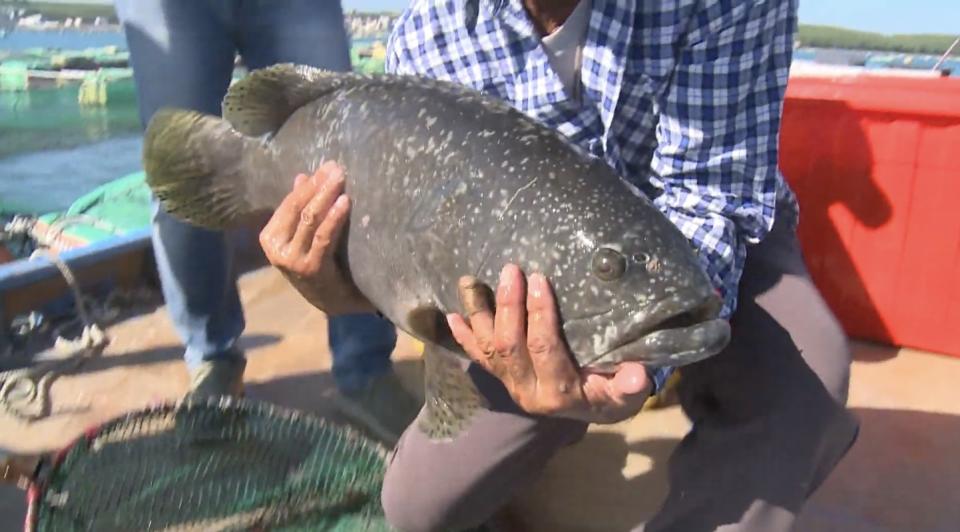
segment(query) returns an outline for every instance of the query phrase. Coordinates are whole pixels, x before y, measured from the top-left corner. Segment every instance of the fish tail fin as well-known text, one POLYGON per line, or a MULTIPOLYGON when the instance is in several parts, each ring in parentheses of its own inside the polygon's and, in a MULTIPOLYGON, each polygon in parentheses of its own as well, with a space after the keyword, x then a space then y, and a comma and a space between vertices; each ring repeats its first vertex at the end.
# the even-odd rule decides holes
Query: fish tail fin
POLYGON ((195 225, 211 229, 221 229, 229 227, 247 215, 269 207, 255 204, 256 196, 248 193, 256 178, 255 172, 257 165, 250 162, 269 157, 260 142, 237 132, 225 121, 217 117, 186 110, 162 109, 154 115, 145 132, 143 159, 148 184, 166 211, 177 218, 195 225))

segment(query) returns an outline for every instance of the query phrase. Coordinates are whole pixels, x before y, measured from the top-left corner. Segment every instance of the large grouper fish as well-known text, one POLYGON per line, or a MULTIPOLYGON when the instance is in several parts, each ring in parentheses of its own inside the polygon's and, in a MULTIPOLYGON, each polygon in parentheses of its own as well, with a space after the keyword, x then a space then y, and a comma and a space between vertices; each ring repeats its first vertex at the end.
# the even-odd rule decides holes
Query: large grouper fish
POLYGON ((223 118, 182 110, 160 110, 151 121, 145 135, 144 162, 149 185, 170 215, 211 230, 228 228, 256 213, 271 213, 293 187, 293 177, 334 159, 343 167, 352 204, 349 225, 335 257, 362 293, 396 326, 427 343, 427 416, 421 416, 421 429, 436 438, 449 437, 466 427, 472 409, 482 404, 455 358, 434 353, 466 354, 451 339, 443 314, 461 311, 457 279, 469 273, 488 286, 496 286, 500 269, 508 262, 546 274, 555 290, 566 341, 579 366, 604 371, 623 361, 638 361, 652 366, 689 364, 718 353, 729 341, 729 325, 718 317, 721 304, 687 239, 648 199, 601 160, 592 157, 557 133, 499 100, 455 84, 409 76, 366 76, 285 64, 256 71, 232 86, 223 101, 223 118))

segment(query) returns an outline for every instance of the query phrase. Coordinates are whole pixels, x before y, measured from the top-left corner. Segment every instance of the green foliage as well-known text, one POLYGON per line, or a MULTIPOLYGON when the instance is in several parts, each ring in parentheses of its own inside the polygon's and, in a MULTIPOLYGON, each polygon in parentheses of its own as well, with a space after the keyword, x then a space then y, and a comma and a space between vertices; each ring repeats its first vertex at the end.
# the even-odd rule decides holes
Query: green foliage
MULTIPOLYGON (((851 30, 831 26, 809 25, 800 24, 797 39, 803 47, 835 48, 912 53, 921 53, 939 55, 943 54, 955 40, 957 36, 932 34, 918 35, 888 35, 851 30)), ((952 57, 960 57, 960 49, 953 51, 952 57)))

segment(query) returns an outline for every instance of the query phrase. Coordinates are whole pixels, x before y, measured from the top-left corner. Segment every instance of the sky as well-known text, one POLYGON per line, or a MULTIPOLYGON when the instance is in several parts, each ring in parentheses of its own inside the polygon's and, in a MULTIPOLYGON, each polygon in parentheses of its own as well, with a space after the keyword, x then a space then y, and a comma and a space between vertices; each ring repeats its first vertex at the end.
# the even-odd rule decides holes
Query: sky
MULTIPOLYGON (((833 25, 868 31, 887 33, 941 33, 955 35, 960 35, 960 0, 800 0, 800 23, 833 25)), ((410 0, 342 0, 345 9, 367 11, 400 11, 410 0)), ((52 0, 56 1, 83 1, 95 3, 109 3, 109 0, 52 0)))
POLYGON ((800 23, 837 25, 854 29, 884 33, 937 33, 960 35, 960 0, 800 0, 800 23))

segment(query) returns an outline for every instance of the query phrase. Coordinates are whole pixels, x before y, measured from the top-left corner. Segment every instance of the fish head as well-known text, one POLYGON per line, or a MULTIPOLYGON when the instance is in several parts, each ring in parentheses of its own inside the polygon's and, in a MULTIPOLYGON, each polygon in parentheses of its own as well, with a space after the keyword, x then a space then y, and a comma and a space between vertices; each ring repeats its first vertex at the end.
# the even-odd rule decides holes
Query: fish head
POLYGON ((601 371, 612 370, 620 362, 634 361, 653 366, 680 366, 701 360, 717 353, 729 343, 730 331, 728 322, 720 317, 722 299, 705 273, 690 242, 670 220, 642 193, 619 179, 610 186, 594 186, 574 210, 577 219, 567 234, 555 234, 555 240, 562 257, 547 274, 556 294, 564 336, 579 366, 601 371), (601 195, 599 201, 589 199, 589 195, 601 195))

